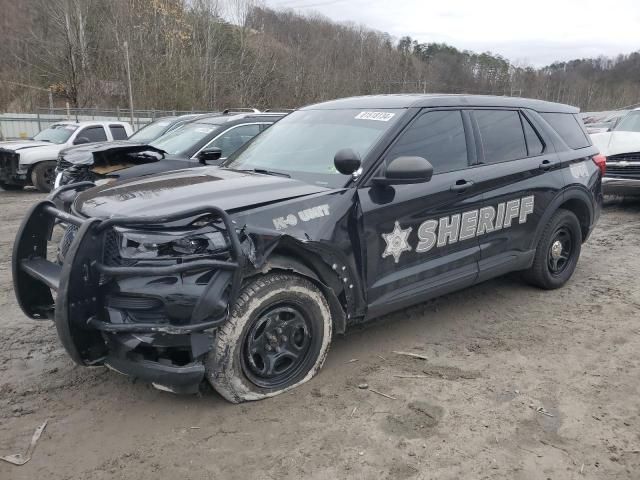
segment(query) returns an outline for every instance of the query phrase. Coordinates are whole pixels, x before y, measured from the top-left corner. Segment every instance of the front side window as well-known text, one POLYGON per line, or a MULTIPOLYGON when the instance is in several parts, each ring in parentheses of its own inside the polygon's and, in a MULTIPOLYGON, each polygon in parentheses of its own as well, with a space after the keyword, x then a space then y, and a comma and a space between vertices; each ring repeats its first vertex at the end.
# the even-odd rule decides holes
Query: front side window
POLYGON ((211 142, 206 148, 220 148, 222 152, 221 158, 227 158, 260 132, 260 125, 256 124, 249 125, 241 125, 230 129, 211 142))
POLYGON ((460 170, 468 167, 467 147, 464 126, 461 112, 456 110, 448 110, 446 111, 434 111, 423 114, 402 134, 387 156, 387 160, 390 161, 398 157, 409 156, 417 156, 427 159, 433 166, 434 174, 460 170))
POLYGON ((231 169, 242 170, 260 169, 283 173, 295 178, 309 183, 336 188, 346 185, 350 177, 340 174, 334 166, 334 158, 337 152, 346 148, 353 149, 363 160, 381 137, 394 125, 406 111, 402 109, 339 109, 335 110, 302 110, 294 112, 274 124, 228 159, 224 166, 231 169))
POLYGON ((517 111, 501 110, 475 110, 474 114, 480 133, 484 154, 484 163, 491 164, 525 158, 527 157, 527 149, 522 124, 520 119, 520 115, 517 111))
POLYGON ((99 142, 107 140, 106 134, 103 127, 99 126, 94 127, 88 127, 79 132, 75 140, 82 138, 86 138, 89 143, 99 142))
POLYGON ((34 136, 34 140, 48 142, 56 144, 64 144, 77 129, 78 125, 60 124, 55 124, 50 127, 40 132, 34 136))

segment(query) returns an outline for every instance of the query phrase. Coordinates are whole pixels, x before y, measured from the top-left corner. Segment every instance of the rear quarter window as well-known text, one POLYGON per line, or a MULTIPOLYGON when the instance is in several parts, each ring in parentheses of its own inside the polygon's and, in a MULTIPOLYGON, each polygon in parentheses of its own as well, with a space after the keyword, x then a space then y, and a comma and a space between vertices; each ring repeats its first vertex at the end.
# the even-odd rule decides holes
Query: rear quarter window
POLYGON ((592 144, 591 143, 580 122, 574 114, 558 113, 539 113, 544 119, 563 139, 568 146, 573 149, 578 149, 588 147, 592 144))

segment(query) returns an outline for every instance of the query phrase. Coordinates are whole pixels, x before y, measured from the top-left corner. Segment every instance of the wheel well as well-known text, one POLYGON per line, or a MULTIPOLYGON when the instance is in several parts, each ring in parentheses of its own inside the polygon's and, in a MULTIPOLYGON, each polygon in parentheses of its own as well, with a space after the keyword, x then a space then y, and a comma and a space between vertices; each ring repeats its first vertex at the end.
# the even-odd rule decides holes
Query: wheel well
POLYGON ((559 207, 563 209, 568 210, 575 214, 580 224, 582 237, 583 243, 586 239, 591 226, 591 213, 589 207, 582 200, 575 198, 563 202, 559 207))
POLYGON ((53 163, 54 165, 54 169, 57 164, 57 160, 53 159, 55 160, 42 160, 29 165, 27 173, 27 178, 30 183, 31 179, 32 173, 35 167, 43 163, 53 163))
POLYGON ((342 289, 342 285, 338 280, 330 281, 329 267, 312 260, 315 255, 309 253, 304 257, 296 254, 290 251, 280 251, 276 250, 269 257, 260 273, 277 270, 285 272, 293 272, 308 279, 321 289, 329 304, 334 324, 334 332, 341 334, 346 330, 346 301, 342 289))

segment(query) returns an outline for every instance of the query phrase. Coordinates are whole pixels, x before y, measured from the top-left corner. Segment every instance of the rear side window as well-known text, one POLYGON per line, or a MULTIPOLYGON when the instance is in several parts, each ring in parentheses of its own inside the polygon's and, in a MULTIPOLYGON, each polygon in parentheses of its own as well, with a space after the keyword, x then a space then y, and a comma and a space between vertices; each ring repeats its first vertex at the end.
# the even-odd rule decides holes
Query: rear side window
POLYGON ((114 140, 124 140, 128 138, 125 128, 121 125, 110 125, 110 129, 112 136, 114 140))
POLYGON ((541 155, 544 151, 544 145, 540 139, 540 138, 529 122, 526 118, 522 117, 522 124, 524 129, 528 151, 528 155, 531 157, 541 155))
POLYGON ((387 158, 391 160, 403 156, 417 156, 425 158, 433 165, 434 173, 440 173, 464 169, 468 164, 466 140, 461 111, 436 111, 425 113, 414 122, 402 135, 398 141, 392 148, 387 158))
POLYGON ((555 131, 560 135, 570 148, 575 149, 584 148, 590 146, 590 142, 582 127, 578 122, 577 118, 573 114, 557 113, 539 113, 555 131))
POLYGON ((496 110, 476 110, 474 113, 480 132, 484 155, 484 163, 496 163, 518 159, 527 157, 527 151, 524 134, 518 111, 496 110))
POLYGON ((84 129, 78 133, 77 138, 81 138, 83 137, 88 139, 91 143, 95 142, 106 141, 107 139, 106 134, 102 126, 98 126, 94 127, 88 127, 84 129))

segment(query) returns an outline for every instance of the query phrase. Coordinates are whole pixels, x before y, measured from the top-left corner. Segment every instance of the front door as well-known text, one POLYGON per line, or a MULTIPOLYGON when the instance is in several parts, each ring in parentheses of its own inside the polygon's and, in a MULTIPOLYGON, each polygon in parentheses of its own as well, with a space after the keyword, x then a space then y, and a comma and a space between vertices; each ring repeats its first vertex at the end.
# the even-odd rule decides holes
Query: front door
POLYGON ((419 156, 431 161, 435 173, 429 182, 409 185, 382 186, 372 184, 358 190, 358 194, 362 217, 363 235, 361 245, 365 260, 368 312, 367 317, 371 318, 471 284, 475 281, 478 273, 479 247, 476 237, 477 213, 482 204, 482 195, 478 193, 470 163, 475 154, 468 115, 459 110, 430 110, 422 113, 403 131, 385 156, 381 172, 391 160, 403 156, 419 156))

